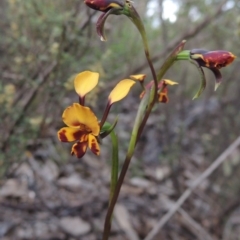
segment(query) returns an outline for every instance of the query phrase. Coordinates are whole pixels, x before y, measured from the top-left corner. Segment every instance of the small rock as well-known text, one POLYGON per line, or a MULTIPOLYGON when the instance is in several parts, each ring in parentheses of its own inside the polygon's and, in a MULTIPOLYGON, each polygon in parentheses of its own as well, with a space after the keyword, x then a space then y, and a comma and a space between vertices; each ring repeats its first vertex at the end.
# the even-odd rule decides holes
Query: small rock
POLYGON ((63 177, 58 180, 58 185, 62 187, 72 188, 74 189, 78 189, 80 188, 82 184, 82 180, 81 179, 77 174, 74 174, 68 177, 63 177))
POLYGON ((5 236, 8 232, 14 225, 13 223, 9 222, 0 222, 0 237, 1 237, 5 236))
POLYGON ((67 177, 63 177, 58 180, 58 185, 62 187, 70 188, 74 190, 83 189, 93 189, 93 185, 86 181, 80 178, 81 177, 77 174, 72 174, 71 176, 67 177))
POLYGON ((42 175, 46 180, 50 181, 50 182, 54 180, 58 177, 59 173, 59 169, 55 162, 50 160, 48 160, 43 166, 41 170, 42 174, 42 175))
POLYGON ((170 175, 171 171, 169 167, 167 166, 163 167, 158 167, 155 172, 155 174, 156 180, 161 181, 165 179, 166 177, 170 175))
POLYGON ((85 221, 78 217, 64 217, 60 219, 60 223, 59 224, 62 229, 67 233, 76 237, 87 234, 91 229, 91 227, 89 223, 85 221))
POLYGON ((26 181, 21 181, 14 179, 10 179, 5 182, 5 184, 1 187, 0 192, 0 197, 9 197, 24 198, 28 198, 29 193, 27 183, 26 181))
POLYGON ((130 215, 128 211, 125 207, 124 205, 116 204, 114 212, 114 216, 115 216, 120 226, 124 232, 125 232, 129 239, 134 240, 139 240, 137 234, 133 228, 130 219, 130 215))
POLYGON ((147 188, 151 186, 151 182, 145 179, 137 177, 135 177, 131 179, 130 182, 132 185, 138 187, 143 188, 147 188))
POLYGON ((27 163, 23 163, 17 170, 16 172, 16 176, 22 179, 27 179, 27 180, 29 184, 33 184, 34 180, 34 175, 33 171, 27 163))

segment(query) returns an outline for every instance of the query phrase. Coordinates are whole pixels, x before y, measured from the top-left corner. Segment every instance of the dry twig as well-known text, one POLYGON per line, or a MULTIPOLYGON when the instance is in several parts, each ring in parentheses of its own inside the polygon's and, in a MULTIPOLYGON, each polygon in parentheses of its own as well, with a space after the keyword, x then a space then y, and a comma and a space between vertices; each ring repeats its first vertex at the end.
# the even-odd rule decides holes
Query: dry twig
POLYGON ((185 226, 195 235, 198 240, 213 240, 213 239, 207 231, 197 222, 184 210, 181 208, 177 211, 181 214, 182 218, 181 223, 185 226))

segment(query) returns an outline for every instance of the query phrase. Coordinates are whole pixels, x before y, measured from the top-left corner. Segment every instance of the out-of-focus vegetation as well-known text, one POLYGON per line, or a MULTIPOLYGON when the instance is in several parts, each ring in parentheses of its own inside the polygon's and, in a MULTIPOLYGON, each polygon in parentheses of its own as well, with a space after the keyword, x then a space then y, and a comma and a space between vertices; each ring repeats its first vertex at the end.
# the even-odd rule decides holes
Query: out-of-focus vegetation
MULTIPOLYGON (((95 26, 99 13, 88 9, 82 0, 0 0, 0 7, 0 118, 0 176, 13 176, 20 163, 25 162, 29 152, 39 160, 49 159, 61 165, 74 160, 69 151, 70 145, 57 142, 56 132, 63 124, 61 118, 62 111, 77 98, 73 88, 73 75, 84 70, 100 71, 100 86, 95 93, 89 96, 88 102, 96 111, 105 105, 107 95, 117 81, 136 73, 146 73, 149 80, 151 77, 145 58, 139 34, 127 18, 123 16, 110 16, 106 24, 107 43, 101 42, 96 33, 95 26)), ((240 133, 239 76, 239 63, 238 58, 232 65, 221 70, 223 77, 223 82, 218 91, 214 93, 214 78, 211 72, 205 71, 208 81, 207 89, 198 100, 191 100, 200 84, 200 78, 194 66, 187 62, 179 62, 166 74, 166 78, 179 82, 178 86, 170 89, 170 104, 160 104, 150 118, 142 138, 138 146, 131 170, 132 176, 144 176, 144 166, 170 166, 172 173, 170 179, 176 189, 175 199, 182 192, 184 179, 190 177, 183 174, 183 169, 193 170, 206 168, 240 133)), ((186 49, 201 48, 212 50, 223 49, 233 52, 236 56, 240 56, 240 4, 238 0, 206 0, 202 1, 174 0, 136 1, 135 5, 144 21, 156 70, 178 40, 187 39, 186 49), (175 17, 170 19, 165 16, 173 9, 166 2, 173 2, 176 8, 175 17), (220 9, 222 2, 227 3, 220 9)), ((236 154, 233 161, 226 162, 225 166, 212 176, 211 183, 216 188, 207 187, 210 197, 219 201, 219 209, 231 199, 239 199, 240 184, 237 177, 240 172, 240 155, 236 154)), ((122 151, 126 148, 126 144, 135 114, 140 88, 135 88, 131 96, 115 107, 120 113, 118 128, 122 151)), ((109 155, 107 142, 103 146, 101 161, 106 162, 109 155)), ((195 211, 194 216, 201 220, 201 216, 195 211)), ((189 202, 189 210, 194 207, 193 203, 189 202)), ((217 237, 222 234, 217 232, 217 237)))
MULTIPOLYGON (((60 116, 62 109, 70 103, 74 94, 72 86, 72 77, 77 73, 83 70, 88 69, 100 72, 102 84, 106 84, 100 91, 112 86, 116 81, 137 71, 146 73, 150 76, 141 46, 140 38, 137 32, 127 19, 122 16, 118 18, 111 16, 106 26, 108 39, 107 43, 100 42, 95 31, 96 13, 86 8, 82 1, 42 1, 30 0, 24 1, 10 0, 1 2, 1 36, 0 41, 1 60, 0 64, 1 74, 1 141, 2 153, 1 164, 19 161, 27 145, 31 145, 41 138, 47 138, 47 141, 56 141, 54 129, 60 124, 60 116)), ((230 128, 239 129, 237 105, 239 91, 237 82, 238 64, 223 70, 224 81, 218 92, 214 93, 212 75, 208 74, 209 84, 208 89, 199 100, 191 102, 191 99, 199 84, 197 72, 194 67, 187 63, 177 63, 167 76, 180 83, 179 87, 173 91, 170 105, 160 107, 155 111, 159 118, 154 126, 164 130, 160 148, 166 145, 166 153, 175 144, 170 137, 179 126, 181 128, 182 136, 186 136, 188 126, 182 128, 187 119, 187 125, 194 123, 199 132, 197 143, 201 139, 201 135, 206 137, 203 144, 209 141, 218 142, 213 149, 206 143, 213 157, 236 136, 237 131, 230 128), (205 107, 196 116, 190 113, 200 105, 205 107), (208 118, 207 113, 216 114, 215 118, 208 118)), ((239 51, 240 22, 239 15, 239 2, 229 1, 218 15, 212 18, 216 11, 221 1, 192 2, 188 1, 175 1, 176 8, 175 19, 163 19, 164 14, 172 10, 162 8, 168 6, 156 1, 135 2, 144 19, 156 68, 168 53, 169 45, 177 39, 188 38, 187 48, 226 49, 238 55, 239 51), (205 18, 210 18, 202 27, 201 24, 205 18), (187 36, 192 31, 194 36, 187 36)), ((99 93, 94 99, 100 107, 102 100, 99 93)), ((128 109, 133 115, 135 109, 128 109)))

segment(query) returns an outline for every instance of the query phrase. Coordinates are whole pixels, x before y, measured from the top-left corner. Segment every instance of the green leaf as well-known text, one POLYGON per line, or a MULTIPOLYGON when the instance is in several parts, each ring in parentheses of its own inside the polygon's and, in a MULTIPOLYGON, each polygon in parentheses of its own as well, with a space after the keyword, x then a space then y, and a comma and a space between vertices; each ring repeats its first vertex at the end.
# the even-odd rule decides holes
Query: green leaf
POLYGON ((114 129, 118 121, 118 117, 117 117, 114 122, 115 123, 111 124, 107 122, 106 121, 101 129, 100 136, 102 139, 109 135, 114 129))

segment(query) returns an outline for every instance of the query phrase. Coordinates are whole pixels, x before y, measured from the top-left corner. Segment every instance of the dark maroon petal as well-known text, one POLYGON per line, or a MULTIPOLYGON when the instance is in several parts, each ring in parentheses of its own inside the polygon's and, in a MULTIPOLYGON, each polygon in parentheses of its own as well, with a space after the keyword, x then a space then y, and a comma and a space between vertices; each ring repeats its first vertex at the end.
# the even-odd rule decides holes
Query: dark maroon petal
POLYGON ((193 49, 190 51, 190 55, 199 54, 204 54, 210 51, 203 49, 193 49))
POLYGON ((122 8, 124 5, 124 1, 122 0, 86 0, 84 1, 86 5, 95 10, 106 12, 110 9, 113 8, 122 8))
POLYGON ((210 51, 205 50, 201 49, 194 49, 190 51, 190 58, 198 62, 200 66, 210 68, 217 68, 219 69, 228 65, 232 63, 236 57, 230 52, 222 50, 210 51))
POLYGON ((71 153, 72 155, 76 155, 79 158, 83 157, 86 152, 87 148, 88 142, 84 141, 86 142, 79 142, 75 143, 72 147, 71 153))
POLYGON ((58 136, 60 141, 64 142, 68 142, 68 138, 66 136, 66 130, 65 129, 63 130, 58 132, 58 136))
POLYGON ((215 90, 217 90, 217 88, 218 88, 222 81, 222 77, 221 73, 218 68, 209 68, 213 73, 215 77, 215 90))
POLYGON ((163 103, 167 103, 169 100, 167 92, 167 90, 166 88, 164 92, 160 92, 159 95, 159 100, 158 98, 159 102, 163 103))
POLYGON ((221 50, 216 50, 218 51, 210 51, 204 54, 203 55, 203 60, 208 63, 208 67, 211 68, 217 68, 219 69, 228 65, 232 63, 236 57, 230 52, 221 50))
POLYGON ((89 147, 94 154, 98 156, 100 155, 100 148, 96 138, 94 137, 96 136, 90 135, 89 134, 88 145, 89 147))
POLYGON ((104 28, 105 22, 107 18, 110 14, 114 14, 116 11, 117 10, 112 8, 110 9, 106 12, 105 12, 102 14, 101 15, 98 20, 96 26, 97 33, 100 37, 101 41, 106 41, 107 39, 104 33, 104 28))

